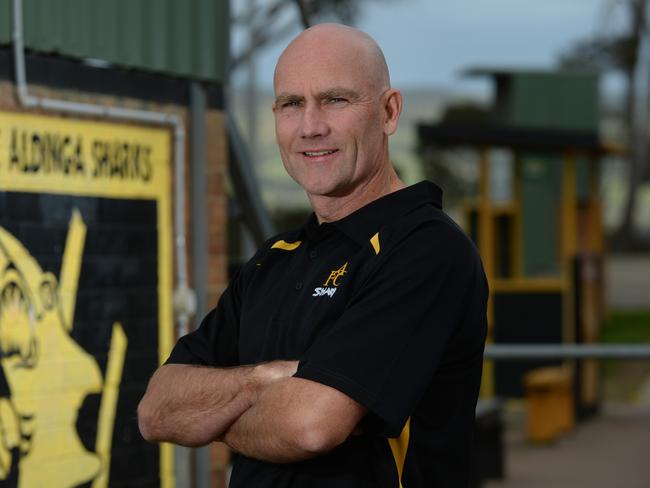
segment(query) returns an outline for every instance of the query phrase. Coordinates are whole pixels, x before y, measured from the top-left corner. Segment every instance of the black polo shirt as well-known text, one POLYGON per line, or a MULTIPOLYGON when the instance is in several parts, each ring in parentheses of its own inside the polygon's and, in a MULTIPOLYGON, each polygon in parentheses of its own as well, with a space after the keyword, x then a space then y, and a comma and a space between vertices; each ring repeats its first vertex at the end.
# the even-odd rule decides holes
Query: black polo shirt
POLYGON ((242 365, 281 359, 301 361, 296 376, 334 387, 368 408, 369 413, 362 423, 363 434, 353 436, 330 453, 306 462, 279 465, 262 462, 240 455, 235 457, 230 487, 238 488, 358 488, 398 488, 401 484, 405 488, 467 487, 469 476, 469 460, 474 414, 480 382, 486 325, 487 284, 476 248, 459 227, 441 210, 441 190, 432 183, 423 182, 378 199, 340 221, 318 225, 314 215, 302 229, 271 238, 236 275, 215 309, 209 313, 197 330, 179 340, 167 362, 228 366, 242 365), (406 456, 387 440, 401 434, 408 437, 406 456))

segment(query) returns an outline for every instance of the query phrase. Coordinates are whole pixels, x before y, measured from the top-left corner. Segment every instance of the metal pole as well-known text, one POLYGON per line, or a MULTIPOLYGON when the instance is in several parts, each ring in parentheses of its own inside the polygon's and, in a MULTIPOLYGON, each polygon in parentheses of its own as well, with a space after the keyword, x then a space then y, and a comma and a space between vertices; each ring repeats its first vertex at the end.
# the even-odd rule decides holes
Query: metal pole
MULTIPOLYGON (((198 327, 200 321, 207 312, 208 250, 208 230, 209 226, 207 210, 207 178, 206 115, 207 99, 204 88, 199 82, 194 81, 190 83, 191 161, 192 189, 192 266, 194 287, 197 295, 197 307, 195 317, 194 329, 198 327)), ((210 484, 210 446, 194 449, 194 487, 199 488, 208 488, 210 484)))
POLYGON ((230 113, 227 118, 227 127, 229 140, 230 164, 230 172, 235 192, 244 212, 245 217, 248 222, 257 245, 261 244, 273 235, 274 231, 272 222, 265 207, 258 189, 254 172, 252 160, 232 115, 230 113))
MULTIPOLYGON (((246 62, 248 73, 246 85, 246 92, 247 94, 245 102, 246 108, 249 151, 253 164, 257 163, 258 150, 258 116, 257 111, 258 107, 257 86, 257 59, 256 52, 254 49, 246 62)), ((251 46, 255 45, 255 39, 256 35, 254 25, 254 19, 257 9, 256 0, 248 0, 248 22, 251 27, 249 30, 249 37, 248 41, 251 46)))
POLYGON ((486 346, 484 355, 485 359, 504 360, 575 359, 619 359, 623 360, 650 359, 650 344, 639 345, 633 344, 604 345, 600 344, 527 344, 491 344, 486 346))

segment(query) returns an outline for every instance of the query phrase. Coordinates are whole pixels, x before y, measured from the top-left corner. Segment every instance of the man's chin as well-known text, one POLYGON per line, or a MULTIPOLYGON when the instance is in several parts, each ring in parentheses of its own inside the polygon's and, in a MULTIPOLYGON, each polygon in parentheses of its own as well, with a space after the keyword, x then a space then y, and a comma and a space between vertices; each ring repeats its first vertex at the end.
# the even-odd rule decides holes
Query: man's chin
POLYGON ((347 196, 351 193, 351 188, 347 185, 338 185, 332 184, 328 185, 320 185, 302 186, 309 197, 326 198, 339 198, 347 196))

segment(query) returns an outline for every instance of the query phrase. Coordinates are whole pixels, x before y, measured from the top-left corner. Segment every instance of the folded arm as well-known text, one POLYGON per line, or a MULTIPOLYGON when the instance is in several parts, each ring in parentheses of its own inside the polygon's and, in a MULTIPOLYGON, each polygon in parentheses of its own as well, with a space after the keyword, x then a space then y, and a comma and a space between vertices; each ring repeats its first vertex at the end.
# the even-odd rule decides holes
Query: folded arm
POLYGON ((276 463, 294 462, 318 456, 331 450, 346 440, 367 412, 366 408, 338 390, 325 385, 304 379, 292 377, 277 382, 264 389, 260 394, 256 402, 232 423, 222 438, 232 449, 250 457, 276 463))
POLYGON ((186 446, 197 446, 204 445, 219 438, 235 420, 254 404, 262 391, 274 383, 295 373, 297 365, 296 361, 277 361, 258 365, 229 368, 213 368, 189 365, 174 364, 164 365, 156 371, 150 381, 145 394, 138 407, 138 421, 140 430, 144 438, 149 441, 167 441, 186 446))

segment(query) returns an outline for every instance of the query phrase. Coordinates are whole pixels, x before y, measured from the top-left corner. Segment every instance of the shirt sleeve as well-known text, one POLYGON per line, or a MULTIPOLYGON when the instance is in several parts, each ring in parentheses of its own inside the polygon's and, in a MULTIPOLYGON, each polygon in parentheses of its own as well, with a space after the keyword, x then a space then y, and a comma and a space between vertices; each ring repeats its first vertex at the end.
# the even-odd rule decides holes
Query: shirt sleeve
POLYGON ((482 354, 485 329, 486 283, 476 248, 461 231, 446 223, 433 223, 419 229, 401 242, 380 252, 377 263, 342 315, 312 346, 301 361, 296 376, 334 387, 368 408, 374 419, 371 423, 381 435, 397 436, 425 393, 446 351, 450 338, 460 333, 472 336, 463 339, 482 354))
POLYGON ((236 274, 220 298, 216 307, 206 315, 197 329, 180 338, 177 342, 165 364, 188 364, 221 367, 235 366, 239 364, 238 346, 242 285, 244 271, 236 273, 236 274))

